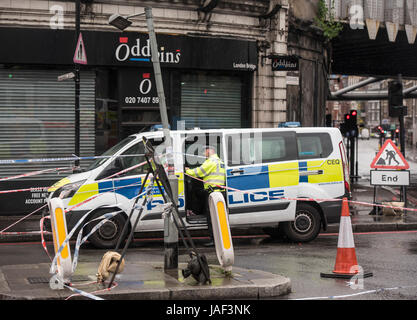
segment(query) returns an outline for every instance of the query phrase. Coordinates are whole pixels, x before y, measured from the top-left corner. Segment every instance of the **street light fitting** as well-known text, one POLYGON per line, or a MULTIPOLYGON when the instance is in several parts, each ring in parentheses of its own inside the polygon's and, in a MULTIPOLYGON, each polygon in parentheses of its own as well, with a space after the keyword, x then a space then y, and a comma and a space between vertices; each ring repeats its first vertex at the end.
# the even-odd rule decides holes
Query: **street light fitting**
POLYGON ((117 28, 122 31, 128 27, 133 23, 126 18, 116 13, 112 15, 111 15, 108 22, 111 25, 117 28))
POLYGON ((108 22, 110 25, 114 26, 120 30, 122 30, 122 31, 131 25, 133 23, 128 19, 135 17, 143 15, 145 15, 145 13, 142 13, 130 15, 126 17, 120 15, 116 13, 112 15, 111 15, 108 22))

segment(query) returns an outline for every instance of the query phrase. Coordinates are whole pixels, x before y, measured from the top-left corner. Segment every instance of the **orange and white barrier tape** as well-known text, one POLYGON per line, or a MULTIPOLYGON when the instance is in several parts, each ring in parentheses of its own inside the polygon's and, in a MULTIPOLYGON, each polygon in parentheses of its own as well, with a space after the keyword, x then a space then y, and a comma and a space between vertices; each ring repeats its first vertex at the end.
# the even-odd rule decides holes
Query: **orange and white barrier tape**
POLYGON ((53 261, 49 253, 47 248, 45 239, 44 238, 44 229, 43 231, 44 224, 44 220, 46 219, 50 219, 50 216, 46 216, 40 219, 41 240, 41 244, 44 250, 48 256, 52 263, 52 261, 53 261))
MULTIPOLYGON (((27 191, 34 192, 39 191, 43 192, 48 190, 52 186, 47 186, 49 187, 34 187, 21 189, 5 190, 0 190, 0 194, 14 193, 21 192, 29 192, 27 191)), ((108 177, 101 180, 100 181, 106 180, 125 173, 140 167, 146 164, 146 162, 142 162, 142 163, 132 166, 126 169, 124 169, 108 177)), ((29 174, 28 172, 28 174, 19 175, 14 177, 27 176, 29 174)), ((97 191, 99 190, 90 190, 87 192, 97 191)), ((128 186, 123 186, 126 187, 132 186, 130 185, 128 186)), ((49 169, 52 170, 57 170, 55 169, 49 169)), ((8 179, 9 177, 8 177, 4 179, 8 179)))
POLYGON ((109 179, 114 177, 125 173, 140 167, 146 164, 147 162, 145 161, 143 162, 138 164, 130 167, 126 169, 120 171, 110 176, 100 180, 101 181, 109 179))
MULTIPOLYGON (((35 213, 41 210, 47 206, 47 204, 44 205, 30 213, 17 221, 0 231, 0 235, 5 234, 5 233, 5 231, 9 229, 15 225, 16 225, 22 221, 29 217, 35 213)), ((11 233, 6 233, 6 234, 10 234, 11 233)))
POLYGON ((35 192, 39 191, 42 192, 46 191, 51 187, 32 187, 30 188, 21 189, 5 190, 0 190, 0 194, 14 193, 21 192, 26 192, 30 191, 31 192, 35 192))
POLYGON ((38 175, 49 172, 54 171, 60 171, 73 170, 77 168, 78 167, 62 167, 60 168, 54 168, 41 170, 29 172, 24 174, 21 174, 13 176, 0 178, 0 181, 12 180, 21 178, 26 177, 38 175))
MULTIPOLYGON (((417 212, 417 208, 409 208, 379 204, 362 202, 353 200, 346 200, 352 204, 358 204, 377 207, 388 208, 406 211, 417 212)), ((339 201, 343 201, 343 199, 333 198, 326 199, 316 198, 295 198, 277 197, 271 196, 270 198, 282 200, 293 201, 307 201, 322 202, 326 201, 327 202, 332 201, 334 202, 339 201)), ((214 185, 218 188, 224 189, 225 190, 229 190, 238 192, 251 195, 256 195, 256 192, 250 192, 237 189, 220 185, 216 185, 217 184, 210 183, 210 185, 214 185)), ((187 176, 197 180, 206 184, 207 182, 203 180, 185 173, 183 174, 187 176)))
MULTIPOLYGON (((89 298, 95 300, 103 300, 105 299, 95 296, 96 294, 101 293, 107 292, 113 289, 118 286, 118 282, 117 284, 114 280, 113 283, 112 287, 108 288, 106 288, 91 292, 91 293, 86 292, 82 290, 78 289, 75 288, 72 283, 68 285, 63 284, 65 285, 63 286, 76 293, 72 295, 71 295, 64 300, 68 300, 75 296, 79 296, 81 295, 89 298)), ((80 286, 80 284, 76 285, 79 286, 80 286)), ((87 283, 90 284, 92 283, 87 283)))

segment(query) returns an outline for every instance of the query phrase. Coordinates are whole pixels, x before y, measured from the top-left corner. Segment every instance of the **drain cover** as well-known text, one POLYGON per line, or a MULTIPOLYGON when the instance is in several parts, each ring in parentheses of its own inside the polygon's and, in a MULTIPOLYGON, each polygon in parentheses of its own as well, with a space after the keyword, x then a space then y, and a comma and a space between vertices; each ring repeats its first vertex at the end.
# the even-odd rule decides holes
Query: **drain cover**
MULTIPOLYGON (((27 279, 30 284, 42 284, 49 283, 50 281, 50 277, 28 277, 27 279)), ((72 282, 88 281, 91 279, 87 276, 83 275, 76 275, 70 278, 72 282)))

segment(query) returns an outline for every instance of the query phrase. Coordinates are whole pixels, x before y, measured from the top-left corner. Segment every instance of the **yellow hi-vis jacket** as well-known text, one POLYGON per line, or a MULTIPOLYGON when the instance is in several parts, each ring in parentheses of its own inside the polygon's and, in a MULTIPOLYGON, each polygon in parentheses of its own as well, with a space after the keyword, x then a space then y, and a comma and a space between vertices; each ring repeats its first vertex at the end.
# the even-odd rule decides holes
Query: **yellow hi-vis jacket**
POLYGON ((204 184, 204 189, 208 189, 210 185, 213 189, 220 189, 215 185, 225 186, 225 172, 224 165, 220 158, 215 154, 209 157, 201 166, 193 169, 188 169, 186 172, 188 175, 202 179, 205 183, 204 184))

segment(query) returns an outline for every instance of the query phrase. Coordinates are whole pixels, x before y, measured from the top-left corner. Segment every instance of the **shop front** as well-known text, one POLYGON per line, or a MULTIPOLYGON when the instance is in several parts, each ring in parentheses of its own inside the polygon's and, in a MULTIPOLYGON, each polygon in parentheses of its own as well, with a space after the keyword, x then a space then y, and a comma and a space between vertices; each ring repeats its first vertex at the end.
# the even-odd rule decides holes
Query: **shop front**
MULTIPOLYGON (((46 193, 40 188, 49 186, 72 170, 75 162, 46 160, 73 156, 75 136, 74 112, 75 90, 73 80, 57 81, 59 76, 72 71, 76 36, 72 30, 61 30, 14 28, 0 28, 0 40, 5 50, 0 50, 0 178, 7 178, 40 170, 46 170, 40 174, 0 181, 0 190, 32 189, 24 192, 0 193, 0 215, 16 215, 29 213, 43 204, 46 193), (39 159, 34 162, 17 162, 5 163, 1 160, 16 160, 21 159, 39 159)), ((88 63, 81 67, 80 138, 80 157, 99 155, 129 134, 149 130, 152 125, 160 123, 159 105, 151 59, 148 35, 143 33, 123 32, 82 31, 88 63)), ((183 120, 186 127, 219 128, 250 127, 252 80, 257 64, 256 42, 232 39, 209 38, 194 36, 157 34, 164 88, 171 127, 175 130, 178 120, 183 120)), ((86 169, 92 160, 81 160, 81 168, 86 169)))

